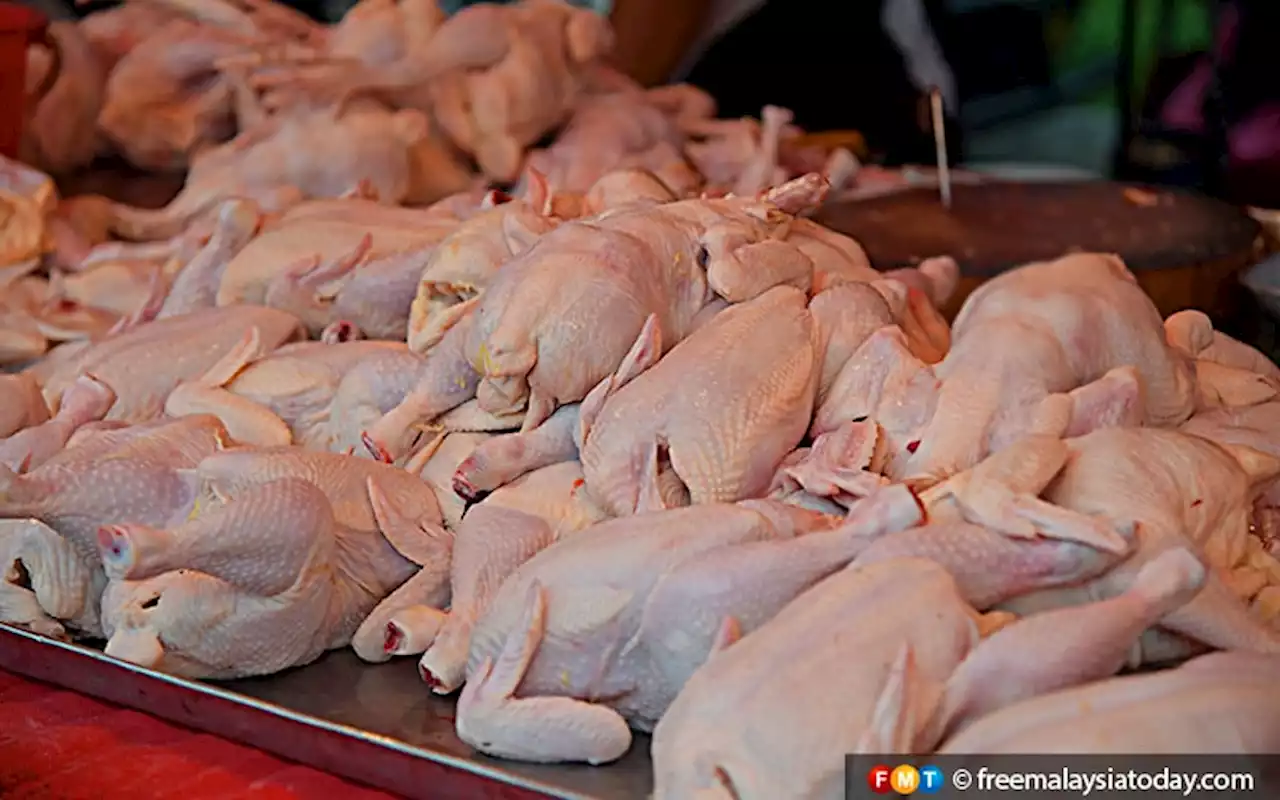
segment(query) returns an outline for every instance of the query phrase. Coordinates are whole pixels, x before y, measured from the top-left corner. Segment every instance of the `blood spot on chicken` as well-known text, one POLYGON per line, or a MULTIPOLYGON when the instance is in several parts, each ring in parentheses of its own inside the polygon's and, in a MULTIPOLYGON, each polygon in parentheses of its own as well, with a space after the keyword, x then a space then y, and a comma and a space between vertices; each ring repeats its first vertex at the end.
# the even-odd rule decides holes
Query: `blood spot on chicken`
POLYGON ((403 636, 399 628, 393 623, 388 623, 385 629, 383 647, 385 653, 392 653, 399 648, 403 640, 403 636))
POLYGON ((906 450, 910 453, 914 454, 918 449, 921 443, 921 440, 913 440, 908 442, 906 446, 906 450))
POLYGON ((1191 503, 1191 507, 1194 508, 1201 506, 1203 503, 1203 498, 1197 498, 1191 503))

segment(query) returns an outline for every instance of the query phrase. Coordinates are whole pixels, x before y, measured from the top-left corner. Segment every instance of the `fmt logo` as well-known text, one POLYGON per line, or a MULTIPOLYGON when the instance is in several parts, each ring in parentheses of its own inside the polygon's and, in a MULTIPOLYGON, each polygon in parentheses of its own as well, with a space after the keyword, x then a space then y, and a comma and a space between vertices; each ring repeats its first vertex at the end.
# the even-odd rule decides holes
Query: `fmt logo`
POLYGON ((886 794, 892 791, 902 796, 909 796, 918 791, 922 793, 931 794, 939 791, 943 784, 943 773, 937 766, 926 766, 917 770, 914 766, 904 764, 892 769, 888 766, 880 765, 871 769, 867 778, 869 788, 879 794, 886 794))

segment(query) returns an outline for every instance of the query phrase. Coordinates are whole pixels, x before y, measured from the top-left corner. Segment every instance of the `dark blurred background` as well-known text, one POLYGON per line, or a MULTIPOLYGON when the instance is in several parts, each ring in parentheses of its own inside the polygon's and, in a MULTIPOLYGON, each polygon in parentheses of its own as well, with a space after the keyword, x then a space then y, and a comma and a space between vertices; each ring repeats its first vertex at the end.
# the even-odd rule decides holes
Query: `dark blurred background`
MULTIPOLYGON (((930 25, 954 77, 959 107, 950 124, 954 160, 982 170, 1012 175, 1031 171, 1083 177, 1117 177, 1193 187, 1242 203, 1280 208, 1280 46, 1280 0, 923 0, 930 25)), ((796 122, 811 129, 846 125, 866 129, 873 150, 888 164, 932 159, 932 138, 914 110, 919 88, 897 90, 883 60, 897 58, 876 26, 877 4, 844 0, 775 0, 738 25, 732 41, 715 43, 718 53, 682 76, 716 94, 728 114, 751 113, 762 95, 802 106, 796 122), (804 92, 795 88, 805 72, 844 73, 839 80, 821 80, 804 92), (825 20, 847 20, 835 34, 825 20), (844 43, 855 55, 832 56, 844 43), (858 105, 869 110, 860 116, 847 112, 858 105)), ((353 0, 292 0, 290 4, 320 19, 337 20, 353 0)), ((580 4, 615 13, 663 6, 635 0, 584 0, 580 4)), ((27 0, 61 17, 107 6, 96 2, 73 11, 61 0, 27 0)), ((441 0, 451 12, 467 0, 441 0)))

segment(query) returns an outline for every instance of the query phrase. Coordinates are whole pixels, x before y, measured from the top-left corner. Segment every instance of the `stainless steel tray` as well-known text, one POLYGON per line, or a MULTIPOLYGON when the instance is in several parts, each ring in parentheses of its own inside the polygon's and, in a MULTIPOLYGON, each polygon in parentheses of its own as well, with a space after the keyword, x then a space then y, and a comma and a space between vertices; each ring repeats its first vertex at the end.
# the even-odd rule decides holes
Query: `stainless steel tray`
POLYGON ((606 767, 535 765, 491 759, 478 754, 458 739, 454 731, 454 699, 433 696, 420 681, 413 658, 375 666, 362 662, 348 649, 332 652, 310 665, 264 678, 215 683, 185 680, 115 660, 90 647, 54 641, 0 624, 0 668, 158 716, 181 725, 215 734, 375 787, 414 798, 457 798, 461 800, 556 797, 613 800, 648 797, 652 784, 648 737, 638 734, 629 755, 606 767))

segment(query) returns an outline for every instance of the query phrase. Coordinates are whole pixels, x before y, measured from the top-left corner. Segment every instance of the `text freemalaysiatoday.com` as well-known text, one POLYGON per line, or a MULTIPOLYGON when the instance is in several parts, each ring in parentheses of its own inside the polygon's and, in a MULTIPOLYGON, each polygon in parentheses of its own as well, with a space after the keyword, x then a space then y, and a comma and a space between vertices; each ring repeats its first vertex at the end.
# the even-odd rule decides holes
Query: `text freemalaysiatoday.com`
POLYGON ((1280 800, 1280 755, 1140 755, 937 755, 933 756, 847 755, 845 766, 845 800, 903 797, 954 798, 1025 794, 1030 796, 1085 797, 1093 799, 1159 797, 1205 798, 1264 798, 1280 800))

